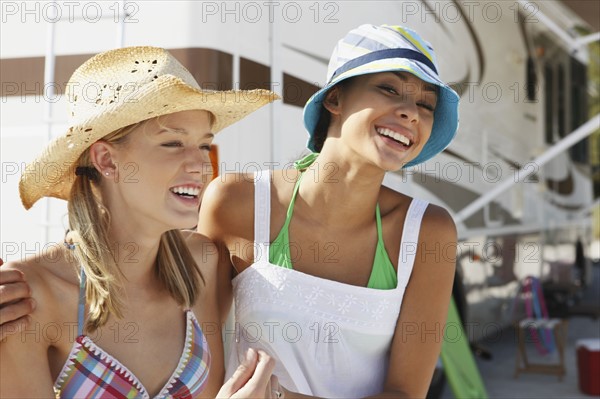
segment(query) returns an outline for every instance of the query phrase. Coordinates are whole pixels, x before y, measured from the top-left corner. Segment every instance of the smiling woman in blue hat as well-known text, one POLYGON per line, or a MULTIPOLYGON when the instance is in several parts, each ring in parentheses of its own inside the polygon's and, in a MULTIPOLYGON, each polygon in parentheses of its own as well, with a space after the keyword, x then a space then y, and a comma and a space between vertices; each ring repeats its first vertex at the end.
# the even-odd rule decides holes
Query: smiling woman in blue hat
POLYGON ((263 171, 251 176, 226 175, 209 186, 201 211, 202 232, 213 239, 221 251, 222 295, 226 305, 231 276, 235 301, 236 338, 228 364, 228 374, 234 370, 247 346, 262 348, 277 359, 274 373, 290 398, 299 394, 323 397, 359 398, 388 392, 396 397, 425 397, 440 350, 455 268, 453 255, 439 251, 457 244, 455 226, 446 210, 381 186, 386 171, 396 170, 428 160, 449 145, 458 126, 458 95, 439 79, 434 50, 415 32, 399 26, 362 25, 348 33, 336 46, 329 64, 328 83, 307 102, 303 119, 310 136, 308 147, 315 152, 296 162, 296 171, 263 171))

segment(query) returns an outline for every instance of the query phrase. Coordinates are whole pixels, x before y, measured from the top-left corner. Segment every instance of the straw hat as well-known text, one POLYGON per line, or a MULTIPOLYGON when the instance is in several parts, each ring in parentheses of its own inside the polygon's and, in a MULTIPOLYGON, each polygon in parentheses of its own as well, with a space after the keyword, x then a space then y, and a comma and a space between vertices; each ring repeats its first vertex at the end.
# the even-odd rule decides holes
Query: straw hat
POLYGON ((424 162, 445 149, 455 136, 458 128, 458 115, 459 97, 457 93, 440 79, 434 50, 429 43, 423 40, 417 32, 401 26, 382 25, 378 26, 365 24, 351 31, 337 43, 330 60, 327 73, 327 84, 308 100, 304 109, 304 124, 310 135, 307 146, 310 150, 315 151, 313 137, 322 109, 322 104, 329 89, 343 80, 360 75, 392 71, 402 71, 410 73, 422 80, 439 87, 438 99, 434 115, 434 122, 430 137, 418 156, 403 167, 409 167, 424 162))
POLYGON ((77 160, 92 143, 121 128, 158 116, 188 110, 206 110, 214 115, 213 134, 243 118, 252 112, 278 98, 276 94, 266 90, 236 91, 210 91, 202 90, 191 74, 166 49, 151 47, 130 47, 109 51, 96 55, 78 68, 71 77, 66 89, 69 106, 70 127, 66 133, 52 141, 37 159, 27 165, 20 179, 19 190, 23 206, 28 209, 39 199, 46 196, 67 199, 74 181, 77 160))

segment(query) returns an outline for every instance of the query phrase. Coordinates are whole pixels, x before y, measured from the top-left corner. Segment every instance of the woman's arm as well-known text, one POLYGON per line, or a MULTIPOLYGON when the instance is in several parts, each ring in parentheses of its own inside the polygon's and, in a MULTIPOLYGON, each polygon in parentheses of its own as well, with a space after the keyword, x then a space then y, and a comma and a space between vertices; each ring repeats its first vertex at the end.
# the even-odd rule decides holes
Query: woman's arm
POLYGON ((251 177, 240 174, 226 174, 219 177, 211 182, 203 196, 199 215, 198 232, 207 237, 215 244, 215 250, 218 254, 217 280, 219 307, 223 323, 226 319, 231 307, 233 297, 231 281, 234 271, 231 256, 243 257, 246 253, 252 256, 252 246, 243 248, 238 245, 233 245, 233 251, 238 253, 230 253, 228 246, 228 241, 234 241, 238 237, 243 236, 246 228, 253 225, 253 209, 254 205, 253 200, 254 188, 251 177), (243 201, 249 197, 253 201, 243 201))
POLYGON ((207 238, 197 233, 185 232, 186 241, 193 256, 204 277, 205 285, 199 301, 194 307, 194 312, 198 317, 211 351, 211 362, 208 385, 201 396, 213 399, 216 392, 218 398, 236 398, 257 397, 272 398, 271 384, 274 378, 272 374, 275 363, 271 357, 262 351, 250 350, 230 379, 223 384, 224 374, 224 354, 221 328, 222 318, 219 311, 217 277, 218 271, 217 267, 218 257, 215 245, 207 238))
POLYGON ((193 308, 194 312, 199 322, 209 346, 211 355, 211 360, 209 378, 208 383, 203 393, 205 397, 214 397, 221 387, 224 379, 224 365, 223 346, 221 330, 221 323, 217 298, 217 265, 218 257, 213 243, 204 236, 194 232, 184 232, 184 236, 189 249, 196 263, 202 274, 204 282, 201 293, 193 308))
POLYGON ((445 209, 430 205, 425 213, 421 227, 415 261, 410 279, 406 289, 391 349, 389 368, 385 386, 385 392, 395 393, 397 398, 425 398, 437 360, 440 354, 455 270, 457 233, 453 220, 445 209))
POLYGON ((9 263, 6 267, 7 271, 19 271, 25 275, 34 293, 34 298, 40 303, 47 303, 43 306, 39 306, 32 314, 29 327, 18 333, 14 333, 6 337, 0 348, 0 374, 1 378, 0 391, 0 398, 22 398, 26 397, 47 398, 54 398, 53 383, 49 366, 48 355, 49 343, 42 332, 47 321, 45 309, 50 309, 52 305, 40 298, 44 291, 37 283, 41 278, 28 266, 9 263))

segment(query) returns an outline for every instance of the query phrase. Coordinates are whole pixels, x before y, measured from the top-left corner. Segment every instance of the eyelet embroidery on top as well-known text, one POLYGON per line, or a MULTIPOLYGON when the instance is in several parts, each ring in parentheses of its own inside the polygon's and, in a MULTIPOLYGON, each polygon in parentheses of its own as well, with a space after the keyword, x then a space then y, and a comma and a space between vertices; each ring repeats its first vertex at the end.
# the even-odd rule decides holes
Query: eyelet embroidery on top
POLYGON ((236 307, 236 313, 241 313, 261 303, 268 303, 277 304, 293 308, 293 310, 312 313, 316 316, 354 325, 377 325, 381 328, 394 328, 396 320, 385 316, 388 314, 398 314, 405 288, 400 287, 394 290, 374 290, 370 292, 356 293, 349 293, 345 286, 340 285, 339 289, 324 289, 319 286, 309 286, 305 280, 297 272, 272 265, 258 265, 245 271, 246 275, 235 282, 234 287, 236 307))

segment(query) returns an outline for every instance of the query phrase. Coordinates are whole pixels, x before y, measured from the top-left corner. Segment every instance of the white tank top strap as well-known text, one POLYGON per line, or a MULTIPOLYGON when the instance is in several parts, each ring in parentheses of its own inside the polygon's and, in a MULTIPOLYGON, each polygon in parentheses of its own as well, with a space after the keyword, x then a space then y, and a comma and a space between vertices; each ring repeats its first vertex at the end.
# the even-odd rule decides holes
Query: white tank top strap
POLYGON ((256 172, 254 177, 255 187, 255 212, 254 235, 254 262, 256 263, 263 260, 268 262, 269 258, 270 230, 270 190, 271 170, 261 170, 256 172))
POLYGON ((404 224, 399 254, 398 265, 398 288, 407 286, 414 264, 417 251, 418 241, 422 218, 429 203, 421 199, 413 198, 409 206, 404 224))

